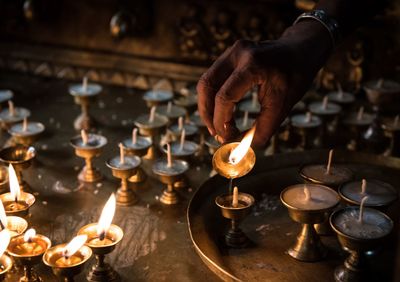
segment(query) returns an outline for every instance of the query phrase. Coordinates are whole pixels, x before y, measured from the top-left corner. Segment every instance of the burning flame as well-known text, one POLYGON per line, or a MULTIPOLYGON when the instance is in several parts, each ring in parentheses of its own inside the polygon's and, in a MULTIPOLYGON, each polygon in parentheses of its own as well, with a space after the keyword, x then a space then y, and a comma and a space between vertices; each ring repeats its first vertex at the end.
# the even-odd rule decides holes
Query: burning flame
POLYGON ((65 258, 69 258, 72 256, 86 243, 87 239, 87 235, 79 235, 75 237, 66 245, 66 246, 64 249, 63 254, 65 258))
POLYGON ((9 178, 10 192, 13 198, 16 202, 20 198, 20 194, 21 192, 20 187, 16 173, 12 165, 10 163, 9 168, 9 178))
POLYGON ((0 232, 0 257, 1 257, 7 248, 9 244, 11 238, 10 234, 8 230, 4 230, 0 232))
POLYGON ((248 131, 238 146, 234 149, 232 151, 229 156, 229 163, 235 165, 241 161, 248 151, 252 142, 254 136, 255 130, 255 125, 253 128, 248 131))
POLYGON ((97 230, 97 234, 100 238, 100 240, 103 240, 105 235, 107 232, 112 222, 115 213, 116 207, 116 199, 114 193, 112 193, 110 197, 106 203, 102 211, 98 224, 97 230))
POLYGON ((35 237, 36 233, 35 229, 31 228, 32 229, 27 230, 24 236, 24 241, 27 242, 32 242, 30 241, 34 238, 32 237, 35 237))
POLYGON ((7 227, 8 222, 7 217, 2 201, 0 201, 0 226, 2 229, 6 229, 7 227))

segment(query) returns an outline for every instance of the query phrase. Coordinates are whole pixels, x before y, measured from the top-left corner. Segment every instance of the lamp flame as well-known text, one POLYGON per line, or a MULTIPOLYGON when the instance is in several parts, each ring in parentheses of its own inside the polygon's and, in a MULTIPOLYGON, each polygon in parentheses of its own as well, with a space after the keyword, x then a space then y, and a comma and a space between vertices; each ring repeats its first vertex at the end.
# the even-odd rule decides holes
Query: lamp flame
POLYGON ((7 226, 8 222, 6 213, 2 201, 0 201, 0 226, 2 230, 7 228, 7 226))
POLYGON ((112 193, 110 197, 106 203, 102 211, 98 224, 97 231, 97 236, 98 234, 100 240, 104 240, 104 238, 112 222, 115 213, 116 207, 116 199, 114 193, 112 193))
POLYGON ((20 197, 21 192, 20 187, 16 173, 12 165, 10 163, 9 168, 9 178, 10 192, 12 196, 13 199, 17 202, 20 197))
POLYGON ((75 237, 65 246, 63 253, 64 257, 68 259, 69 258, 72 256, 86 243, 87 239, 87 235, 79 235, 75 237))
POLYGON ((3 254, 7 248, 9 244, 11 237, 9 231, 7 229, 0 231, 0 256, 1 258, 3 254))
POLYGON ((245 156, 249 149, 253 139, 255 131, 255 125, 253 128, 248 131, 242 140, 236 148, 232 150, 232 151, 229 156, 229 163, 233 164, 234 165, 238 164, 243 158, 245 156))
POLYGON ((27 230, 25 234, 24 235, 24 241, 27 242, 31 242, 33 238, 34 236, 35 238, 36 233, 35 229, 31 228, 32 229, 27 230))

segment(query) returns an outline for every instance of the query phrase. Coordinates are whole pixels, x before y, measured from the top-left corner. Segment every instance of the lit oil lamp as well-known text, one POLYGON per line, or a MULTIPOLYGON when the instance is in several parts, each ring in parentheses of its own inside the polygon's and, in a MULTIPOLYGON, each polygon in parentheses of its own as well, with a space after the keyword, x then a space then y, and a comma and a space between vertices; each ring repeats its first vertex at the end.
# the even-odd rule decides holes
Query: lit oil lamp
POLYGON ((16 144, 21 144, 25 146, 30 146, 36 141, 37 141, 40 135, 45 129, 44 125, 42 123, 29 121, 26 117, 21 124, 19 123, 12 125, 8 131, 11 136, 16 144))
POLYGON ((75 103, 81 106, 81 114, 75 119, 74 124, 74 128, 77 130, 81 130, 83 129, 88 130, 92 128, 95 124, 94 119, 90 116, 89 111, 89 106, 91 102, 94 98, 98 96, 102 89, 101 85, 88 82, 88 78, 84 76, 82 84, 74 84, 69 87, 69 93, 74 97, 75 103))
POLYGON ((85 130, 82 130, 80 136, 73 137, 70 141, 71 146, 75 149, 75 153, 77 156, 85 159, 85 165, 80 173, 79 172, 78 179, 81 181, 90 183, 99 181, 102 177, 101 173, 97 169, 93 167, 92 160, 94 157, 98 157, 101 153, 103 148, 107 143, 107 139, 103 136, 91 133, 87 134, 85 130))
POLYGON ((10 240, 10 234, 8 230, 3 230, 1 231, 0 232, 0 281, 3 281, 6 277, 8 273, 11 269, 13 265, 12 259, 8 256, 4 254, 9 244, 10 240))
POLYGON ((35 200, 34 195, 26 192, 22 192, 19 185, 17 178, 16 173, 12 165, 9 165, 9 171, 10 193, 0 194, 0 199, 4 206, 5 211, 8 216, 19 216, 24 217, 28 215, 30 207, 34 204, 35 200))
POLYGON ((179 91, 181 95, 175 99, 174 98, 174 103, 179 106, 185 109, 188 115, 192 114, 197 108, 197 95, 193 93, 187 88, 183 88, 179 91))
POLYGON ((158 176, 161 182, 167 185, 167 189, 164 190, 160 198, 160 202, 167 205, 177 204, 179 201, 178 195, 174 189, 174 184, 179 181, 183 179, 185 172, 189 169, 189 165, 186 161, 175 159, 174 161, 172 158, 170 144, 167 144, 167 159, 161 159, 156 161, 153 165, 152 170, 154 174, 158 176))
POLYGON ((297 238, 295 245, 288 250, 288 254, 295 259, 302 261, 317 261, 323 258, 326 254, 326 249, 322 244, 319 237, 314 228, 314 224, 323 223, 338 204, 340 199, 337 193, 333 190, 326 186, 315 184, 297 184, 285 188, 281 193, 280 197, 282 202, 288 209, 289 215, 293 220, 302 224, 302 229, 297 238))
POLYGON ((66 281, 73 282, 75 276, 82 272, 84 268, 84 264, 89 260, 92 255, 92 251, 89 246, 84 246, 87 241, 87 235, 79 235, 74 238, 70 243, 57 245, 48 249, 43 256, 43 260, 44 264, 52 268, 54 274, 59 277, 66 281))
POLYGON ((149 150, 148 154, 145 158, 151 159, 155 159, 157 151, 156 145, 157 147, 160 141, 160 137, 164 132, 168 123, 168 118, 167 118, 156 113, 156 108, 154 105, 151 109, 149 114, 139 116, 135 121, 135 126, 139 128, 139 133, 144 136, 150 137, 152 141, 152 145, 149 150))
POLYGON ((241 112, 248 112, 251 117, 254 117, 259 114, 260 110, 261 110, 261 106, 258 100, 258 92, 252 92, 252 98, 247 100, 244 100, 239 103, 238 107, 241 112))
POLYGON ((137 170, 141 163, 141 159, 136 156, 125 156, 125 149, 122 143, 119 144, 120 151, 120 155, 111 159, 106 162, 106 164, 112 171, 113 176, 117 178, 121 179, 121 185, 117 191, 117 201, 118 205, 124 206, 128 206, 132 205, 138 201, 138 199, 133 190, 129 188, 128 183, 129 178, 136 174, 137 170))
POLYGON ((232 194, 232 183, 233 179, 241 177, 247 174, 254 167, 256 159, 255 153, 250 146, 255 132, 255 126, 249 131, 248 131, 244 137, 241 142, 234 142, 222 145, 215 153, 212 161, 213 167, 217 173, 226 178, 230 180, 229 190, 232 194))
MULTIPOLYGON (((144 157, 148 153, 149 149, 152 145, 152 142, 150 138, 141 136, 138 135, 138 129, 134 128, 132 131, 132 137, 123 140, 122 143, 125 148, 125 152, 129 155, 136 156, 140 158, 144 157)), ((144 170, 139 166, 135 175, 134 175, 129 178, 129 182, 136 183, 140 183, 144 182, 147 176, 144 170)))
POLYGON ((0 162, 8 166, 11 164, 15 170, 20 188, 24 191, 29 191, 31 189, 28 183, 24 180, 23 175, 23 171, 31 166, 33 161, 36 156, 36 151, 34 147, 28 147, 21 145, 14 146, 5 148, 0 151, 0 162))
POLYGON ((316 138, 320 129, 322 125, 322 120, 317 116, 312 115, 310 111, 305 114, 300 114, 292 116, 290 120, 292 127, 297 131, 301 138, 300 148, 305 149, 316 148, 316 138))
POLYGON ((253 205, 255 201, 252 195, 244 193, 239 193, 237 187, 234 187, 233 194, 227 194, 219 196, 215 199, 215 203, 221 210, 222 216, 230 220, 231 220, 231 226, 229 230, 225 236, 225 241, 227 245, 234 248, 238 248, 245 247, 249 241, 245 234, 239 227, 240 221, 244 219, 250 212, 253 205))
POLYGON ((339 187, 339 194, 343 200, 347 203, 351 205, 360 205, 363 198, 367 196, 368 197, 363 206, 375 208, 385 211, 392 203, 396 201, 398 197, 398 193, 396 189, 390 184, 379 180, 373 179, 366 180, 365 178, 360 181, 353 181, 345 183, 339 187))
POLYGON ((123 232, 121 228, 111 223, 116 209, 116 200, 114 194, 112 194, 103 209, 98 223, 89 224, 83 227, 79 230, 78 235, 87 235, 87 240, 86 245, 91 248, 96 258, 96 263, 87 276, 87 281, 119 281, 119 277, 109 264, 105 263, 105 256, 114 250, 116 245, 123 239, 123 232))
POLYGON ((9 255, 15 260, 15 262, 23 266, 24 270, 24 275, 19 281, 42 281, 40 277, 36 273, 33 269, 34 266, 41 262, 43 254, 49 249, 51 245, 51 241, 47 237, 35 233, 37 232, 33 229, 29 229, 24 235, 20 235, 11 239, 10 243, 7 250, 9 255))
POLYGON ((193 123, 188 123, 184 122, 184 118, 180 116, 177 123, 172 125, 168 128, 168 133, 171 134, 172 138, 174 141, 179 139, 181 135, 183 130, 185 131, 185 135, 187 140, 193 140, 198 131, 198 127, 193 123))
POLYGON ((360 207, 349 207, 333 212, 330 218, 330 223, 332 227, 337 234, 340 243, 345 250, 350 253, 349 257, 345 260, 344 264, 336 268, 334 272, 334 277, 336 281, 350 282, 351 281, 367 281, 369 277, 368 272, 371 268, 371 266, 366 265, 367 259, 365 254, 368 252, 371 253, 382 246, 393 228, 393 221, 385 214, 375 209, 364 207, 364 203, 368 200, 366 195, 361 202, 360 207))
POLYGON ((350 129, 351 138, 348 144, 348 149, 356 150, 359 145, 360 141, 362 135, 369 126, 374 122, 375 116, 374 114, 364 112, 364 107, 360 107, 358 111, 351 113, 342 119, 342 123, 350 129))
POLYGON ((0 201, 0 230, 5 230, 6 228, 9 232, 11 237, 14 237, 24 233, 27 228, 28 224, 26 220, 20 217, 16 216, 7 216, 3 205, 2 201, 0 201))
POLYGON ((145 101, 148 107, 150 108, 154 106, 158 106, 164 104, 166 104, 173 99, 173 93, 170 91, 158 89, 154 89, 144 93, 143 98, 145 101))
POLYGON ((157 107, 156 112, 158 114, 167 117, 169 121, 169 124, 173 124, 175 122, 181 117, 185 117, 187 113, 185 109, 185 108, 175 105, 170 101, 167 105, 162 105, 157 107))
POLYGON ((16 123, 21 122, 26 118, 30 116, 31 112, 27 109, 18 107, 15 107, 13 102, 12 101, 8 101, 8 109, 5 109, 0 112, 0 121, 4 129, 7 129, 12 125, 16 123))

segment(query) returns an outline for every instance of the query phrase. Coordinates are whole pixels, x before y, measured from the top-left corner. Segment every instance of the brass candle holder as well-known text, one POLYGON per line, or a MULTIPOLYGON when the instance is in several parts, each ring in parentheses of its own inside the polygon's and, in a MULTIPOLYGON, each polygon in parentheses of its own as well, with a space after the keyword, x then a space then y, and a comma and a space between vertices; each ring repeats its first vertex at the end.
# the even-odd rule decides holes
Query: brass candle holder
POLYGON ((111 169, 113 176, 121 180, 121 185, 117 191, 117 201, 118 205, 125 206, 130 206, 134 204, 138 201, 138 198, 132 189, 129 188, 128 183, 129 178, 136 174, 137 170, 141 163, 141 159, 136 156, 129 156, 123 157, 125 161, 121 161, 121 157, 119 156, 111 159, 106 162, 106 165, 111 169))
POLYGON ((18 123, 14 125, 12 125, 8 131, 10 135, 11 135, 13 140, 16 144, 20 144, 26 146, 30 146, 36 141, 37 141, 42 132, 45 130, 45 126, 42 123, 38 122, 28 122, 27 119, 24 119, 23 123, 18 123))
POLYGON ((77 178, 81 181, 90 183, 98 181, 102 179, 101 173, 93 166, 92 162, 92 158, 100 156, 103 148, 107 143, 107 139, 103 136, 95 134, 86 134, 83 130, 81 136, 77 136, 71 139, 70 142, 71 146, 75 149, 75 154, 79 157, 85 159, 85 165, 79 174, 77 178))
POLYGON ((156 107, 152 107, 150 113, 151 114, 142 115, 137 118, 134 123, 137 128, 139 129, 139 133, 144 136, 151 137, 152 145, 149 150, 145 158, 152 160, 156 158, 157 154, 157 147, 160 142, 160 137, 165 131, 166 127, 168 123, 168 118, 167 118, 156 113, 156 107))
POLYGON ((232 204, 233 200, 233 194, 225 194, 217 197, 215 200, 216 205, 220 208, 223 217, 231 220, 231 226, 229 230, 225 236, 225 243, 230 247, 237 248, 241 248, 246 246, 249 242, 248 238, 243 231, 239 227, 241 221, 250 213, 255 201, 252 195, 244 193, 238 193, 238 204, 235 208, 232 204))
POLYGON ((4 206, 5 211, 7 215, 8 216, 12 216, 25 217, 29 215, 29 211, 30 207, 34 204, 36 199, 35 198, 32 194, 24 192, 20 192, 20 196, 16 199, 14 194, 10 193, 1 194, 0 199, 4 206))
POLYGON ((42 257, 45 252, 51 245, 51 241, 46 237, 42 235, 36 234, 33 229, 29 229, 25 235, 20 235, 11 239, 10 243, 7 250, 9 255, 14 259, 16 263, 23 266, 24 270, 24 274, 19 281, 30 282, 43 281, 36 273, 33 268, 33 267, 41 262, 42 257), (27 234, 31 231, 33 231, 32 234, 27 234))
POLYGON ((173 124, 174 123, 181 117, 185 117, 187 113, 185 109, 185 108, 175 105, 170 101, 167 105, 165 105, 157 106, 157 108, 156 113, 162 116, 163 116, 167 117, 169 121, 169 125, 173 124))
POLYGON ((288 254, 292 257, 298 260, 311 262, 321 260, 326 254, 326 249, 322 244, 319 237, 314 228, 314 224, 321 223, 325 221, 339 202, 339 197, 335 191, 325 186, 314 184, 303 185, 303 184, 288 186, 281 193, 280 198, 282 202, 288 209, 289 215, 293 220, 302 224, 302 229, 294 246, 288 250, 288 254))
POLYGON ((373 251, 381 247, 393 229, 393 222, 387 215, 377 210, 370 208, 363 208, 362 212, 360 207, 349 207, 335 211, 330 218, 330 223, 335 232, 337 233, 338 239, 343 249, 350 253, 349 257, 344 262, 344 264, 336 268, 334 272, 335 281, 345 282, 358 281, 367 281, 369 277, 369 267, 367 263, 366 253, 373 251), (361 222, 360 218, 363 218, 361 222))
POLYGON ((364 107, 360 107, 358 112, 354 112, 349 114, 343 118, 342 123, 349 129, 350 133, 350 137, 347 145, 348 149, 353 150, 358 150, 362 136, 362 135, 374 121, 376 115, 369 113, 364 113, 364 107))
POLYGON ((186 161, 180 160, 172 160, 172 157, 168 154, 167 160, 161 159, 155 162, 152 168, 153 173, 158 176, 159 179, 162 183, 167 185, 167 189, 164 190, 160 198, 160 202, 164 204, 169 205, 178 204, 179 200, 178 196, 174 188, 175 183, 182 180, 185 172, 189 169, 189 165, 186 161))
POLYGON ((76 104, 80 105, 81 109, 81 114, 75 119, 74 124, 74 128, 77 130, 88 130, 94 127, 95 121, 89 112, 89 107, 91 102, 99 95, 102 90, 101 85, 92 83, 88 83, 88 78, 84 76, 82 84, 74 84, 69 87, 69 94, 73 96, 76 104))
POLYGON ((92 255, 92 250, 87 246, 82 246, 73 254, 67 257, 66 256, 66 250, 67 244, 62 244, 54 246, 48 249, 43 256, 43 260, 44 264, 52 268, 53 273, 58 277, 68 282, 73 282, 75 276, 81 273, 84 268, 85 263, 89 260, 92 255))
POLYGON ((98 230, 98 223, 93 223, 87 225, 83 227, 79 230, 78 235, 87 235, 88 239, 87 238, 86 246, 90 247, 92 251, 96 258, 96 263, 95 263, 87 276, 87 281, 119 281, 119 277, 118 275, 109 264, 105 263, 105 256, 113 251, 118 243, 122 240, 123 236, 123 232, 121 228, 113 224, 112 223, 105 234, 103 239, 99 239, 98 230))
POLYGON ((171 136, 173 141, 179 140, 180 137, 184 129, 185 133, 185 138, 192 141, 199 131, 197 126, 193 123, 189 122, 191 123, 184 122, 184 118, 180 117, 177 123, 171 125, 167 130, 167 131, 171 136))
POLYGON ((0 281, 1 281, 5 280, 7 275, 10 271, 12 269, 13 265, 12 259, 8 256, 4 254, 0 257, 0 281))
POLYGON ((27 191, 31 190, 31 189, 28 183, 24 181, 23 176, 23 171, 31 166, 33 161, 36 156, 36 150, 32 147, 28 147, 21 145, 17 145, 0 150, 0 161, 7 166, 11 164, 15 170, 18 180, 19 185, 22 191, 27 191))
POLYGON ((16 123, 18 123, 29 117, 31 113, 28 109, 23 108, 19 107, 15 107, 12 101, 8 101, 9 108, 5 109, 0 112, 0 122, 3 129, 7 129, 12 125, 16 123))
POLYGON ((314 116, 309 112, 305 114, 300 114, 292 116, 290 120, 292 126, 297 132, 301 139, 300 146, 303 150, 317 147, 317 137, 322 125, 322 120, 318 116, 314 116))
MULTIPOLYGON (((141 158, 147 155, 149 149, 152 145, 151 139, 147 137, 138 136, 137 131, 139 129, 135 128, 132 133, 132 138, 123 139, 122 143, 125 148, 125 152, 129 155, 134 156, 141 158)), ((139 166, 136 173, 127 180, 133 183, 141 183, 145 181, 147 177, 146 173, 141 166, 139 166)))

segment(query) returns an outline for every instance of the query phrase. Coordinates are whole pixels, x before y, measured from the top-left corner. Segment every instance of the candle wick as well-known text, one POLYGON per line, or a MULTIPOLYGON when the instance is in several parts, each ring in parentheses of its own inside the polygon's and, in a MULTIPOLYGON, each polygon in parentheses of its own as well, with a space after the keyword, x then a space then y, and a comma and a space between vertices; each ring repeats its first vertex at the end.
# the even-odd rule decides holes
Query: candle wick
POLYGON ((124 147, 122 143, 119 143, 120 151, 120 163, 121 165, 125 164, 125 156, 124 147))
POLYGON ((184 127, 183 122, 183 117, 179 117, 178 122, 178 129, 181 131, 183 128, 184 127))
POLYGON ((183 151, 185 142, 185 129, 182 129, 181 135, 180 146, 180 151, 183 151))
POLYGON ((172 102, 168 102, 167 107, 167 112, 168 114, 171 113, 172 107, 172 102))
POLYGON ((24 118, 23 123, 22 131, 25 132, 27 131, 28 127, 28 122, 27 118, 24 118))
POLYGON ((88 141, 88 136, 85 130, 83 128, 81 131, 81 136, 83 144, 83 145, 87 145, 88 141))
POLYGON ((167 143, 167 167, 170 168, 172 167, 172 159, 171 152, 171 148, 169 143, 167 143))
POLYGON ((363 219, 364 207, 366 200, 367 202, 368 196, 366 196, 362 198, 360 205, 360 209, 358 221, 360 222, 361 225, 363 223, 363 219))
POLYGON ((242 126, 246 126, 248 123, 248 115, 249 115, 248 111, 245 111, 244 114, 242 126))
POLYGON ((363 106, 361 107, 360 108, 357 115, 357 120, 359 121, 363 119, 364 112, 364 108, 363 106))
POLYGON ((362 179, 361 192, 361 194, 366 194, 366 189, 367 183, 366 179, 362 179))
POLYGON ((137 142, 137 130, 138 132, 137 128, 134 128, 132 132, 132 143, 134 146, 137 142))
POLYGON ((237 208, 239 204, 238 199, 238 187, 235 186, 233 190, 232 205, 233 208, 237 208))
POLYGON ((258 94, 257 92, 253 92, 252 95, 252 107, 255 108, 257 106, 258 94))
POLYGON ((306 123, 310 123, 312 120, 312 113, 311 112, 307 112, 306 115, 306 121, 305 119, 306 123))
POLYGON ((311 191, 305 186, 304 188, 305 200, 308 201, 311 199, 311 191))
POLYGON ((330 174, 331 166, 333 155, 333 150, 332 148, 329 152, 328 161, 326 169, 326 174, 330 174))
POLYGON ((340 100, 341 99, 343 99, 344 93, 342 88, 341 83, 337 83, 338 92, 340 100))
POLYGON ((8 100, 9 111, 9 115, 11 116, 15 116, 15 110, 14 103, 10 100, 9 102, 8 100))
POLYGON ((105 239, 105 235, 106 235, 104 231, 102 231, 99 236, 99 240, 102 241, 105 239))
POLYGON ((149 122, 149 123, 153 123, 155 118, 155 116, 156 106, 153 106, 150 111, 149 122))
POLYGON ((82 86, 83 92, 87 92, 88 82, 88 78, 86 75, 84 78, 83 76, 82 86))
POLYGON ((328 96, 324 96, 322 103, 322 107, 323 109, 327 109, 328 105, 328 96))
POLYGON ((376 87, 379 88, 381 88, 383 86, 384 80, 385 79, 381 78, 377 81, 376 87))

